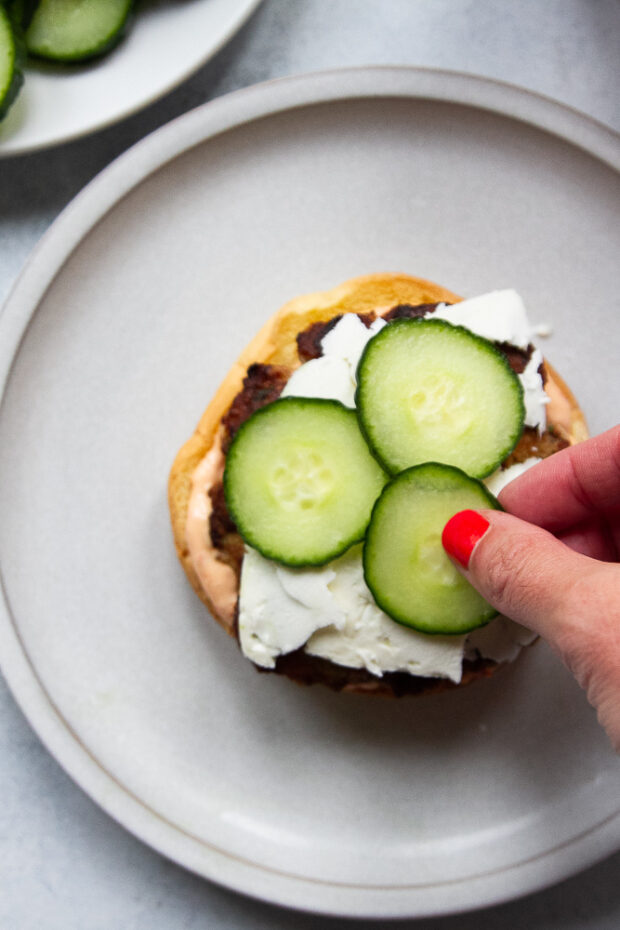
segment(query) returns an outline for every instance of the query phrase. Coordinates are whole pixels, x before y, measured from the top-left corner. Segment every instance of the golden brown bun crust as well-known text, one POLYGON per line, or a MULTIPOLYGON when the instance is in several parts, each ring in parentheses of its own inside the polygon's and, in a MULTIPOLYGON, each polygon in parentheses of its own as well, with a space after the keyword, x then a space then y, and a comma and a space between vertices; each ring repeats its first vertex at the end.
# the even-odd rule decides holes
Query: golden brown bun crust
MULTIPOLYGON (((281 365, 294 369, 299 366, 296 336, 314 322, 326 321, 339 314, 381 312, 399 304, 458 303, 462 298, 442 287, 431 282, 403 274, 379 273, 352 279, 331 290, 302 296, 290 301, 269 319, 243 351, 216 392, 200 420, 193 435, 178 452, 170 473, 168 493, 174 542, 177 554, 193 588, 218 622, 229 634, 234 635, 234 626, 231 619, 202 587, 190 559, 186 539, 186 524, 194 470, 220 439, 220 421, 241 389, 248 367, 254 363, 281 365)), ((572 393, 554 369, 545 361, 549 381, 553 382, 566 403, 567 414, 564 424, 555 424, 557 433, 572 444, 588 437, 587 429, 583 415, 572 393)), ((375 690, 370 682, 367 686, 351 686, 348 690, 371 693, 375 690)), ((483 674, 488 675, 492 672, 487 668, 483 674)))
POLYGON ((574 395, 564 380, 552 366, 549 362, 545 360, 545 365, 547 372, 548 378, 557 388, 569 406, 570 411, 569 416, 570 426, 560 423, 555 425, 556 432, 572 445, 576 444, 585 440, 589 437, 589 433, 585 417, 574 395))

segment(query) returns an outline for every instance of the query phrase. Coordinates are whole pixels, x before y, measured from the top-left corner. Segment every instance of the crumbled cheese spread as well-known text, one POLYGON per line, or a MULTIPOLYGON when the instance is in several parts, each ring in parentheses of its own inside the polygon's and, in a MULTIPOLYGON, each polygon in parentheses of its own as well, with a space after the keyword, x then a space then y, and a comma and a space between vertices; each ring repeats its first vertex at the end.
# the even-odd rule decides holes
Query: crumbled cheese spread
POLYGON ((525 414, 525 425, 537 428, 541 434, 546 428, 546 407, 550 400, 542 388, 542 380, 538 370, 543 361, 543 356, 539 349, 535 349, 524 371, 519 376, 524 392, 525 414))
MULTIPOLYGON (((535 635, 503 617, 465 636, 427 636, 396 623, 377 607, 364 581, 360 547, 356 547, 328 565, 318 568, 293 569, 277 565, 248 547, 243 560, 239 598, 239 639, 244 654, 258 665, 273 668, 277 657, 301 647, 308 653, 347 667, 364 668, 379 676, 388 671, 403 671, 423 677, 443 677, 458 682, 461 678, 463 657, 479 652, 482 656, 504 662, 514 657, 522 646, 533 639, 535 635)), ((367 342, 386 323, 378 318, 369 329, 353 314, 346 315, 322 339, 322 357, 308 361, 292 374, 282 396, 328 397, 354 407, 356 365, 367 342)), ((521 300, 514 291, 499 291, 449 307, 437 308, 436 315, 488 338, 525 348, 532 342, 532 331, 521 300)), ((536 351, 521 378, 531 425, 544 429, 545 395, 538 369, 541 354, 536 351)), ((494 494, 538 460, 532 459, 495 473, 486 482, 494 494)))
POLYGON ((366 669, 378 676, 390 671, 406 671, 416 675, 445 677, 457 682, 461 679, 463 653, 466 636, 425 635, 396 623, 377 607, 365 582, 359 548, 344 554, 337 562, 335 576, 329 587, 335 601, 343 611, 344 621, 341 627, 328 626, 316 632, 305 645, 305 651, 344 666, 366 669))
POLYGON ((497 497, 502 489, 513 480, 518 477, 534 465, 542 460, 537 457, 530 457, 521 463, 516 463, 506 469, 498 469, 483 481, 493 496, 497 497))
POLYGON ((293 651, 304 645, 317 630, 327 626, 337 630, 342 629, 345 622, 344 613, 334 599, 329 587, 336 577, 336 570, 331 566, 308 570, 294 570, 285 568, 265 558, 254 549, 246 547, 243 561, 238 623, 240 641, 243 652, 257 664, 264 667, 274 667, 276 656, 293 651))
POLYGON ((524 304, 518 293, 513 290, 495 291, 450 305, 440 305, 430 315, 464 327, 492 341, 504 342, 525 350, 532 341, 533 329, 529 322, 524 304))
POLYGON ((351 375, 351 368, 345 359, 334 356, 323 356, 310 360, 295 370, 289 379, 282 392, 281 397, 291 396, 315 398, 336 399, 342 402, 346 406, 354 408, 355 381, 351 375))

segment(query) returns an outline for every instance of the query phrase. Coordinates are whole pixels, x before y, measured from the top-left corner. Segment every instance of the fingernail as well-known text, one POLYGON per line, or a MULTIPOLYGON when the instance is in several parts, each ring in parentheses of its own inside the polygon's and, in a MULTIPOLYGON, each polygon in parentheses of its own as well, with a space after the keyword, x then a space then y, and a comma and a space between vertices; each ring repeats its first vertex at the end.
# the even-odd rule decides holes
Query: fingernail
POLYGON ((489 522, 478 512, 471 510, 464 510, 454 515, 445 526, 442 535, 442 544, 447 553, 467 569, 473 549, 489 527, 489 522))

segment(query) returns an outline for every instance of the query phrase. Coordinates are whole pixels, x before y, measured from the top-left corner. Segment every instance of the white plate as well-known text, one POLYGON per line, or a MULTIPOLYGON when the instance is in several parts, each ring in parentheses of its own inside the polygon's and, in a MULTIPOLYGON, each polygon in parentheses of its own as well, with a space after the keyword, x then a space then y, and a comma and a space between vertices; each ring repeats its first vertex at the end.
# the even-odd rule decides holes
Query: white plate
POLYGON ((153 0, 138 9, 122 43, 107 56, 83 66, 64 66, 29 61, 25 70, 25 82, 18 98, 4 121, 0 123, 0 157, 37 150, 80 137, 109 125, 153 102, 191 75, 224 45, 241 26, 261 0, 153 0))
POLYGON ((258 675, 203 610, 175 560, 168 523, 166 484, 169 465, 238 352, 269 314, 288 298, 373 270, 405 270, 434 279, 465 295, 513 285, 524 294, 534 320, 554 327, 545 351, 577 391, 595 432, 611 425, 620 406, 617 354, 609 336, 618 314, 618 138, 583 116, 517 89, 467 76, 411 69, 386 68, 326 73, 253 87, 191 112, 138 144, 94 180, 60 217, 35 252, 0 317, 0 372, 6 381, 0 413, 0 560, 5 603, 0 616, 0 658, 9 684, 38 734, 70 774, 105 810, 156 849, 204 876, 269 901, 343 915, 413 916, 478 907, 538 889, 586 866, 620 847, 620 768, 588 704, 569 675, 541 644, 492 680, 428 700, 381 701, 298 687, 275 676, 258 675))

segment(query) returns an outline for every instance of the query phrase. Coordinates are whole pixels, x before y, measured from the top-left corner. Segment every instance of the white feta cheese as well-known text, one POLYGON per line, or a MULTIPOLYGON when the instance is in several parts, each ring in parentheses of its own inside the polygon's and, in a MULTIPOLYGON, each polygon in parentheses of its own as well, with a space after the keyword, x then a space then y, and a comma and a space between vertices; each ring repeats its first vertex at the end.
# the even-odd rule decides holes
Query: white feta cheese
POLYGON ((345 406, 354 407, 355 382, 348 362, 335 356, 323 356, 318 358, 310 360, 294 371, 281 394, 282 397, 290 396, 333 399, 341 401, 345 406))
POLYGON ((316 569, 286 569, 267 559, 250 547, 246 547, 242 565, 239 598, 239 639, 243 653, 259 666, 273 668, 278 655, 293 651, 303 646, 315 631, 325 626, 342 627, 346 619, 329 591, 328 586, 335 576, 334 570, 328 566, 316 569))
POLYGON ((543 356, 539 349, 535 349, 524 371, 519 376, 524 391, 525 415, 525 424, 536 428, 542 433, 546 427, 546 407, 550 399, 544 390, 542 378, 538 370, 543 361, 543 356))
POLYGON ((329 585, 330 591, 346 617, 343 627, 328 626, 313 635, 305 646, 305 651, 312 655, 319 656, 346 667, 365 668, 378 676, 390 671, 405 671, 425 677, 445 677, 459 683, 461 677, 465 636, 430 636, 422 634, 396 623, 376 605, 364 580, 362 563, 359 550, 345 554, 335 563, 336 575, 329 585))
POLYGON ((471 656, 476 649, 482 657, 491 659, 497 662, 511 662, 516 658, 521 648, 530 644, 537 638, 537 634, 503 616, 498 616, 490 623, 470 633, 467 639, 467 654, 471 656))
POLYGON ((310 360, 295 370, 286 385, 281 396, 289 396, 325 398, 338 400, 348 407, 355 408, 356 371, 359 360, 368 341, 385 325, 385 321, 379 318, 368 327, 354 314, 347 314, 326 334, 321 343, 323 355, 318 358, 310 360))
POLYGON ((348 364, 354 378, 360 357, 368 341, 387 323, 379 317, 372 323, 370 328, 363 323, 356 314, 345 314, 337 324, 326 334, 321 343, 323 355, 327 357, 334 357, 345 360, 348 364))
POLYGON ((504 290, 492 292, 448 306, 442 304, 427 316, 443 319, 455 325, 463 326, 489 340, 509 343, 525 350, 532 341, 532 328, 529 322, 523 301, 515 290, 504 290))
POLYGON ((499 468, 484 480, 484 483, 490 492, 497 497, 502 489, 507 486, 510 482, 541 461, 539 457, 530 457, 521 463, 516 463, 505 469, 499 468))
POLYGON ((553 331, 551 324, 543 322, 535 325, 533 329, 534 334, 539 337, 546 338, 550 337, 552 335, 553 331))

